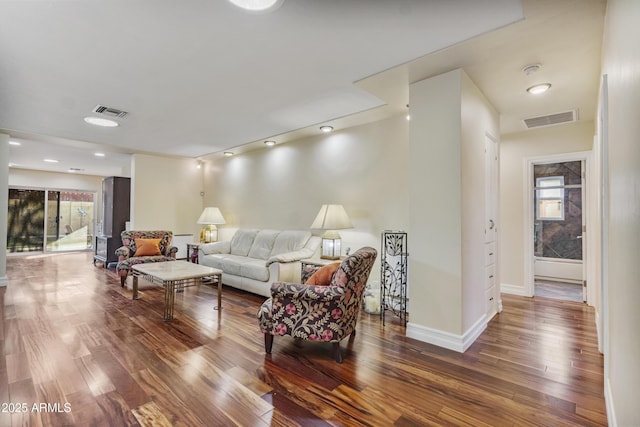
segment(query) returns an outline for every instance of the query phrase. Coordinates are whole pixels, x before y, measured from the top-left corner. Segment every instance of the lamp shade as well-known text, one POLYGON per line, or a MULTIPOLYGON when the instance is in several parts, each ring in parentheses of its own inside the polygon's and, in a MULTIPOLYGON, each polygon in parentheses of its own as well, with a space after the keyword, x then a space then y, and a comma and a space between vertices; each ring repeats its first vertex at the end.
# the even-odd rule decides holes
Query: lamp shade
POLYGON ((197 222, 199 224, 226 224, 225 220, 220 211, 218 207, 206 207, 203 211, 199 218, 197 222))
POLYGON ((331 230, 335 230, 353 228, 353 226, 343 206, 335 204, 330 204, 328 205, 322 205, 320 210, 310 228, 312 229, 331 230))

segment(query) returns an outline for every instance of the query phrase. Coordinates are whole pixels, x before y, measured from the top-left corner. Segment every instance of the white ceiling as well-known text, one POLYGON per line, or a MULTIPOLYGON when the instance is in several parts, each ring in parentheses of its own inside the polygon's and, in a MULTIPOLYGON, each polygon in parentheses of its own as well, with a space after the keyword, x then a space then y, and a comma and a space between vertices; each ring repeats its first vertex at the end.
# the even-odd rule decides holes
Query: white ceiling
POLYGON ((262 140, 273 139, 280 143, 317 132, 318 124, 330 123, 338 129, 406 112, 408 84, 462 66, 501 114, 502 133, 523 130, 521 118, 578 108, 580 120, 591 120, 595 112, 605 0, 378 0, 286 0, 276 11, 266 14, 246 14, 222 0, 183 1, 156 0, 64 1, 0 1, 0 127, 23 145, 10 147, 10 162, 21 168, 66 171, 69 167, 83 169, 79 174, 120 175, 128 168, 129 154, 139 152, 200 158, 229 149, 236 152, 263 147, 262 140), (130 112, 116 128, 97 128, 82 121, 98 103, 130 112), (524 90, 539 81, 550 81, 553 87, 546 95, 534 98, 524 90), (542 63, 542 69, 531 77, 520 70, 529 63, 542 63), (53 157, 61 161, 54 165, 42 163, 44 157, 53 157), (92 156, 95 150, 108 154, 103 159, 92 156))

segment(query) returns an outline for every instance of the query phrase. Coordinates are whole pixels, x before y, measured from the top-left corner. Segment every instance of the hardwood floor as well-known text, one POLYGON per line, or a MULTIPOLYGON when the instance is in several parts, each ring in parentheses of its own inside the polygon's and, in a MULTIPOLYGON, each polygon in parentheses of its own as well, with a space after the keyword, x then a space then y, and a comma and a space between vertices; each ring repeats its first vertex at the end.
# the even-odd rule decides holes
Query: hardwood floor
POLYGON ((163 291, 157 288, 142 289, 140 300, 131 301, 129 291, 122 290, 115 275, 92 265, 90 253, 8 257, 7 264, 9 286, 0 290, 2 361, 0 368, 0 426, 50 426, 297 426, 437 426, 588 426, 607 425, 603 392, 603 357, 598 353, 593 310, 584 304, 503 295, 504 311, 495 317, 472 347, 463 355, 404 337, 404 329, 388 315, 384 329, 377 316, 362 313, 354 341, 342 343, 344 364, 334 363, 329 344, 305 342, 301 345, 286 337, 275 337, 272 356, 265 356, 262 335, 257 328, 256 311, 264 298, 224 287, 222 312, 214 311, 216 289, 206 286, 189 288, 177 296, 174 322, 162 322, 163 291))

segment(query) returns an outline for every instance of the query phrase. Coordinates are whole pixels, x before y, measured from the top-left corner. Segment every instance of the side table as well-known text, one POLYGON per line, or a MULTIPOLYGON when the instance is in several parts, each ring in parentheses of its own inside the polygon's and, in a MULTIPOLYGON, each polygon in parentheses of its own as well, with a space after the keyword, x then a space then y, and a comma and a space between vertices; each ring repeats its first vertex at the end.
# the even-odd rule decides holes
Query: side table
POLYGON ((186 243, 186 249, 187 255, 186 257, 187 261, 198 264, 199 263, 198 259, 199 253, 199 246, 203 244, 203 243, 198 242, 195 242, 191 243, 186 243))

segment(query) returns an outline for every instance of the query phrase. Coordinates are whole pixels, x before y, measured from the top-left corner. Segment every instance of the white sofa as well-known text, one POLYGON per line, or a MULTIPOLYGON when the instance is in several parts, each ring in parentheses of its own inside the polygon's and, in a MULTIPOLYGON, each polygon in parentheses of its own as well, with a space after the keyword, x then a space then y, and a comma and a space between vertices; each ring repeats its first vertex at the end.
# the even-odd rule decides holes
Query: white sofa
POLYGON ((270 290, 271 284, 276 281, 299 283, 300 279, 301 265, 300 260, 312 257, 319 246, 321 239, 308 231, 290 230, 272 230, 240 229, 235 232, 231 240, 200 245, 198 253, 199 264, 220 269, 223 273, 223 284, 267 297, 271 297, 270 290))

